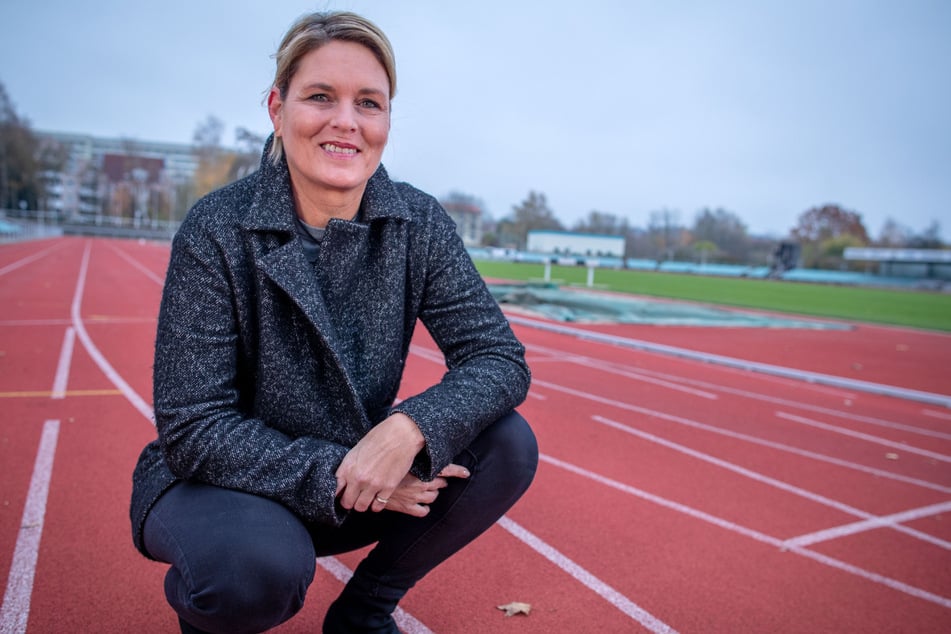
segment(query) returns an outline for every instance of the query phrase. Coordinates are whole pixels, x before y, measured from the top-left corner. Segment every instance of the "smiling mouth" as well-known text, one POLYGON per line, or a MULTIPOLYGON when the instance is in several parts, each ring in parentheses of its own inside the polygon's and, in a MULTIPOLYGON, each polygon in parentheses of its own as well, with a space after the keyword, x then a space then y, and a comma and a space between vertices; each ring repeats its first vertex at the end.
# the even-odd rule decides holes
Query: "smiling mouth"
POLYGON ((355 148, 349 147, 343 147, 336 145, 332 143, 326 143, 321 145, 322 148, 330 153, 346 155, 354 155, 359 151, 355 148))

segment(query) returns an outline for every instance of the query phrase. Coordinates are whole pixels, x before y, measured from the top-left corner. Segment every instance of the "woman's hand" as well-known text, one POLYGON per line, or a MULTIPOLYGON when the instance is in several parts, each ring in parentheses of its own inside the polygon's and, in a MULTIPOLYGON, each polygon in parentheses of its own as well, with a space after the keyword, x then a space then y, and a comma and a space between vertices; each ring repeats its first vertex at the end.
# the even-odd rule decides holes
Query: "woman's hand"
POLYGON ((424 438, 415 423, 405 414, 395 413, 371 429, 346 455, 335 473, 337 481, 337 494, 343 507, 361 512, 371 508, 378 511, 385 507, 390 495, 394 493, 408 474, 415 457, 424 445, 424 438))
POLYGON ((435 501, 440 490, 448 485, 446 478, 453 477, 465 478, 469 477, 469 471, 460 465, 450 464, 440 472, 436 478, 429 482, 425 482, 408 473, 394 492, 387 498, 387 504, 382 504, 377 499, 372 507, 374 511, 385 510, 400 512, 417 517, 423 517, 429 513, 429 505, 435 501))
POLYGON ((416 425, 407 415, 396 413, 374 427, 347 453, 336 472, 337 493, 344 508, 363 512, 369 509, 377 512, 385 509, 420 517, 430 512, 428 506, 437 498, 439 489, 448 485, 446 478, 453 477, 467 478, 469 471, 460 465, 451 464, 442 470, 434 480, 425 482, 409 473, 413 460, 424 445, 424 438, 416 425))

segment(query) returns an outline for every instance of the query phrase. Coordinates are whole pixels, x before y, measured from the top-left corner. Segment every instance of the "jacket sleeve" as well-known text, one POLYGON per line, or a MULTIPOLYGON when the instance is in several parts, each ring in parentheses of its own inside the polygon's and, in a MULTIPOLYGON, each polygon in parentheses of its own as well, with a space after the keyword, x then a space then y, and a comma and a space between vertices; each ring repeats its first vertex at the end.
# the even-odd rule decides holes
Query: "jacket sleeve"
POLYGON ((335 502, 336 481, 333 472, 347 451, 344 446, 307 436, 292 437, 247 415, 252 395, 250 387, 243 390, 238 370, 239 325, 233 267, 228 267, 228 250, 221 247, 210 231, 183 227, 174 240, 159 317, 154 368, 154 407, 159 440, 166 463, 175 476, 268 497, 280 502, 306 520, 339 525, 346 513, 335 502))
POLYGON ((426 243, 424 285, 420 317, 446 358, 447 371, 439 383, 419 394, 406 399, 393 408, 410 416, 418 425, 426 441, 426 449, 414 467, 414 473, 425 479, 432 478, 475 438, 484 428, 510 411, 525 399, 530 383, 530 372, 525 359, 525 350, 512 331, 507 320, 468 255, 452 221, 437 203, 433 202, 434 209, 426 243))

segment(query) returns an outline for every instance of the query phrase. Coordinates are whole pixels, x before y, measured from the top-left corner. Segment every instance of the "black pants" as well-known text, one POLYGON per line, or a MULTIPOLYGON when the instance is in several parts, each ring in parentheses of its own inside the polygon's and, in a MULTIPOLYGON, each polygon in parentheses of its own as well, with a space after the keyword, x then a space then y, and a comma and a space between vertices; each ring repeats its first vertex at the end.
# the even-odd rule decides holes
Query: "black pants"
POLYGON ((514 411, 488 427, 454 462, 466 467, 472 475, 468 479, 450 478, 424 519, 395 512, 351 512, 341 527, 305 523, 283 506, 265 498, 208 485, 184 482, 174 485, 154 506, 145 522, 144 543, 151 556, 171 564, 164 583, 167 600, 183 622, 183 630, 231 633, 260 632, 281 624, 299 611, 315 573, 315 558, 350 551, 375 543, 328 614, 324 632, 396 632, 390 615, 403 595, 432 569, 485 531, 519 499, 533 479, 539 455, 534 435, 524 419, 514 411))

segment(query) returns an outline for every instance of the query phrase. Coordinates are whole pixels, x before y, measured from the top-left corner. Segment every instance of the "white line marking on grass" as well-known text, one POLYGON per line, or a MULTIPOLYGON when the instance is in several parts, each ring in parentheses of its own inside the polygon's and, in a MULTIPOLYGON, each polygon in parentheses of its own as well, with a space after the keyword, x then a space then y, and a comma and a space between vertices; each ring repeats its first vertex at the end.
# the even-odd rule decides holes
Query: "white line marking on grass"
POLYGON ((775 415, 780 418, 832 432, 893 448, 906 452, 929 457, 942 462, 951 462, 951 456, 911 446, 904 443, 892 441, 876 436, 839 427, 781 411, 777 411, 775 415))
POLYGON ((533 378, 533 383, 557 391, 621 409, 635 412, 670 422, 741 440, 781 451, 885 478, 903 482, 945 493, 951 493, 951 488, 938 484, 890 472, 772 441, 702 423, 667 413, 601 397, 567 387, 533 378))
POLYGON ((592 420, 629 434, 633 435, 727 470, 761 483, 784 491, 791 494, 840 511, 846 514, 861 518, 866 521, 878 522, 878 526, 886 526, 920 540, 930 543, 951 551, 951 543, 928 534, 896 523, 890 523, 882 518, 857 508, 827 497, 776 479, 704 453, 613 420, 594 414, 592 420))
MULTIPOLYGON (((943 513, 951 510, 951 501, 949 501, 885 516, 875 517, 862 521, 848 524, 785 540, 784 544, 788 547, 799 546, 806 546, 879 528, 894 528, 896 524, 943 513)), ((951 544, 944 542, 942 548, 951 549, 951 544)))
POLYGON ((523 527, 504 515, 497 523, 507 531, 568 574, 625 614, 652 632, 658 633, 677 634, 675 630, 652 615, 613 588, 596 577, 582 567, 523 527))
POLYGON ((927 591, 801 547, 794 546, 786 549, 783 541, 760 532, 693 508, 619 482, 547 455, 541 453, 540 460, 578 475, 668 509, 771 546, 789 553, 795 554, 901 592, 947 608, 951 608, 951 599, 927 591))
POLYGON ((75 328, 71 326, 66 329, 59 359, 53 385, 51 399, 63 399, 66 392, 72 355, 74 347, 75 335, 75 328))
POLYGON ((23 266, 43 257, 53 250, 60 247, 62 243, 58 243, 44 250, 11 263, 0 269, 0 276, 23 266))
POLYGON ((11 565, 0 615, 0 634, 21 634, 26 631, 39 547, 43 528, 48 494, 60 423, 58 420, 47 420, 44 425, 36 458, 11 565))
MULTIPOLYGON (((402 632, 409 634, 433 634, 431 630, 417 619, 401 608, 397 607, 393 614, 394 619, 402 632)), ((344 584, 348 582, 352 575, 352 571, 335 557, 322 557, 317 559, 317 564, 327 571, 339 581, 344 584)))
POLYGON ((71 309, 71 314, 73 325, 84 347, 93 359, 97 365, 115 386, 138 411, 148 420, 154 424, 154 415, 151 407, 128 384, 102 355, 89 336, 85 328, 81 314, 81 307, 91 247, 88 241, 84 252, 71 309))

